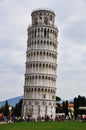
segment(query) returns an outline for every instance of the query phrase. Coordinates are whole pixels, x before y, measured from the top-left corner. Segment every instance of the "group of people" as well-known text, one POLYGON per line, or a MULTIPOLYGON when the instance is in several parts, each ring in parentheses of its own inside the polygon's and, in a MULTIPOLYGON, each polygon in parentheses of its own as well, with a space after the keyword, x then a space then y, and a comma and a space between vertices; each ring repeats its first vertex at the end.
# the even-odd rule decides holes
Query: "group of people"
MULTIPOLYGON (((23 121, 24 122, 35 121, 33 122, 40 121, 47 121, 45 122, 51 121, 55 121, 53 120, 60 122, 61 121, 67 120, 65 121, 74 120, 72 121, 76 120, 75 118, 71 118, 68 116, 63 116, 65 115, 60 116, 56 116, 56 117, 57 118, 53 119, 52 115, 50 116, 46 115, 44 116, 40 116, 40 115, 36 118, 37 117, 32 117, 29 115, 24 117, 23 115, 23 117, 19 116, 20 117, 15 116, 11 117, 10 118, 5 116, 2 114, 0 114, 0 120, 1 124, 2 122, 6 123, 19 122, 23 121)), ((77 120, 79 121, 86 121, 86 115, 78 115, 77 120)))
POLYGON ((47 116, 49 115, 42 116, 40 115, 36 117, 32 117, 28 115, 28 116, 23 117, 23 121, 49 121, 53 120, 52 116, 47 116))
POLYGON ((48 115, 42 116, 39 115, 38 117, 31 117, 30 115, 21 117, 22 116, 17 117, 17 116, 10 117, 10 118, 3 115, 3 116, 0 117, 0 122, 5 122, 9 123, 14 122, 21 122, 21 121, 25 122, 34 121, 34 122, 39 121, 47 121, 45 122, 50 121, 54 120, 53 119, 51 115, 50 118, 48 115))

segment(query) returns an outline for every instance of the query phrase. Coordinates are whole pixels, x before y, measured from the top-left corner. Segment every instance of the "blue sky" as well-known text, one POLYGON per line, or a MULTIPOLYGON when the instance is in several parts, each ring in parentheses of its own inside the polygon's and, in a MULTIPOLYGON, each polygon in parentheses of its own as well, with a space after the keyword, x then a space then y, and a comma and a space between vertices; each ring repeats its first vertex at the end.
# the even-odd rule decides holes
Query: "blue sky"
POLYGON ((86 0, 46 0, 14 0, 0 0, 0 101, 6 99, 17 96, 23 95, 24 78, 25 68, 26 53, 27 29, 29 24, 30 26, 31 22, 31 13, 33 10, 41 8, 54 10, 54 11, 56 15, 55 24, 58 28, 59 29, 58 40, 58 59, 57 64, 58 62, 57 75, 57 95, 64 99, 69 99, 74 98, 74 97, 79 95, 84 96, 86 96, 86 0))

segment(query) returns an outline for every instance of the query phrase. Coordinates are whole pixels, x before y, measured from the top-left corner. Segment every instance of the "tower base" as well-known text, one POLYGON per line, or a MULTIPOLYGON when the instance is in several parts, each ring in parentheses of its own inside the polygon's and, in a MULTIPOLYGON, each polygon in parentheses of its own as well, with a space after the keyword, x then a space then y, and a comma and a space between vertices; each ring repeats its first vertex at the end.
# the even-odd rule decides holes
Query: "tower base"
POLYGON ((35 100, 28 99, 23 99, 22 114, 23 117, 27 117, 25 116, 31 117, 36 120, 40 118, 39 117, 42 119, 46 119, 44 118, 48 117, 48 119, 53 119, 54 121, 56 116, 55 113, 56 113, 55 110, 55 101, 52 101, 48 100, 50 101, 33 99, 35 100))

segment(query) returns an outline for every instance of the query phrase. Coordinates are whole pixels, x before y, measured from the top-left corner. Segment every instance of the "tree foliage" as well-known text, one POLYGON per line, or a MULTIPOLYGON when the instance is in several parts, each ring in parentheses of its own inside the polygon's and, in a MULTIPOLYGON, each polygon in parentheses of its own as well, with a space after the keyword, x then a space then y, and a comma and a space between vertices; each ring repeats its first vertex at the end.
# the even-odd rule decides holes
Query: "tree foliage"
POLYGON ((67 100, 61 104, 59 103, 57 103, 56 112, 57 113, 65 113, 65 115, 68 115, 68 101, 67 100))
POLYGON ((19 102, 19 103, 16 104, 13 111, 13 115, 19 117, 17 116, 21 116, 22 106, 22 98, 19 102))
POLYGON ((1 113, 5 114, 3 115, 7 117, 9 116, 9 108, 8 101, 6 99, 5 105, 3 105, 0 109, 0 113, 1 113))
POLYGON ((4 115, 7 117, 9 114, 9 108, 8 101, 6 101, 4 108, 4 115))
POLYGON ((86 110, 82 109, 81 111, 79 108, 80 107, 86 107, 86 98, 84 96, 80 96, 80 94, 77 99, 75 96, 74 101, 74 114, 76 118, 78 115, 78 114, 83 115, 81 114, 86 114, 86 110))
POLYGON ((60 97, 56 96, 56 101, 60 101, 62 99, 60 97))

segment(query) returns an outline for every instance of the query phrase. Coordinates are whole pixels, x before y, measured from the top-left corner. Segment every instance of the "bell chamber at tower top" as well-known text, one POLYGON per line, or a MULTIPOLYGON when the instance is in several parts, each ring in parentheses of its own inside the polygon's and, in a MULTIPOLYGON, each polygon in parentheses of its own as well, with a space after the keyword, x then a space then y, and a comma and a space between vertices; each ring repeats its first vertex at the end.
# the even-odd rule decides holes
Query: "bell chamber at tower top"
POLYGON ((33 11, 31 15, 32 17, 32 26, 42 25, 53 26, 54 26, 55 13, 53 11, 47 10, 35 10, 37 11, 33 11))

